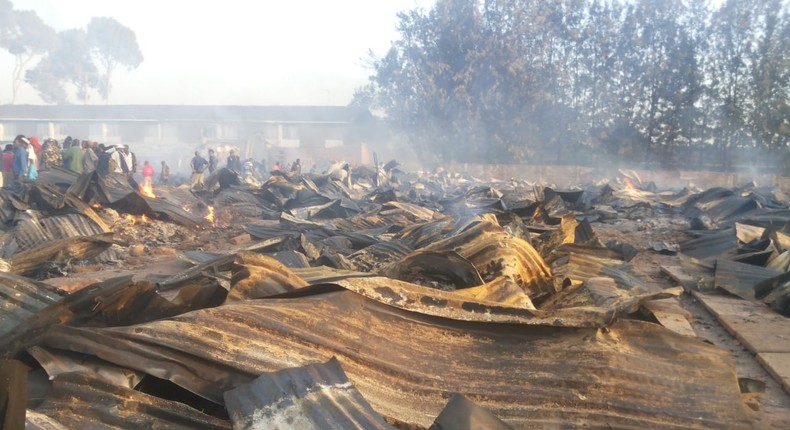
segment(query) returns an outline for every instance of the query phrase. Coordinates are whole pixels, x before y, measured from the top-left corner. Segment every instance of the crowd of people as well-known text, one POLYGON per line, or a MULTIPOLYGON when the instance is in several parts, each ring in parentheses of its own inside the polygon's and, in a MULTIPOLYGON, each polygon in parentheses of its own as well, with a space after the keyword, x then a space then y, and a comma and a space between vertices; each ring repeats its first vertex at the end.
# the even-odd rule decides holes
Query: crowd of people
MULTIPOLYGON (((6 145, 3 156, 2 178, 0 178, 0 186, 14 190, 20 190, 23 183, 34 181, 38 178, 38 172, 58 166, 80 174, 94 171, 103 177, 112 174, 131 176, 138 173, 143 177, 142 187, 151 187, 157 174, 154 165, 145 160, 139 171, 137 157, 130 149, 129 145, 107 145, 90 140, 81 140, 68 136, 61 142, 51 138, 47 139, 42 143, 34 136, 29 138, 23 135, 17 135, 12 144, 6 145)), ((263 181, 272 175, 298 176, 302 174, 302 164, 299 158, 285 166, 278 160, 269 170, 265 159, 256 163, 251 157, 243 161, 236 151, 231 149, 225 161, 225 168, 239 175, 244 181, 263 181)), ((196 151, 190 162, 191 172, 191 188, 197 190, 205 188, 204 179, 206 172, 210 175, 220 168, 217 152, 213 149, 208 149, 208 158, 204 158, 200 151, 196 151)), ((159 184, 169 184, 171 174, 170 167, 163 160, 159 172, 159 184)), ((317 166, 313 165, 309 172, 313 174, 317 166)))
MULTIPOLYGON (((302 166, 299 157, 293 162, 284 167, 277 161, 272 168, 268 171, 265 159, 260 162, 255 162, 252 158, 248 158, 243 162, 235 150, 231 149, 227 157, 225 167, 229 170, 234 172, 244 179, 248 179, 256 181, 263 181, 272 175, 286 173, 290 176, 297 176, 302 174, 302 166)), ((191 188, 196 190, 205 188, 204 179, 206 172, 210 175, 219 168, 219 159, 214 149, 208 149, 208 159, 204 158, 200 151, 196 151, 190 162, 191 172, 191 188)))
MULTIPOLYGON (((69 136, 61 143, 52 138, 46 139, 41 145, 35 136, 29 138, 23 135, 17 135, 12 144, 6 145, 3 155, 2 186, 6 188, 17 189, 25 182, 36 181, 39 171, 44 171, 56 166, 65 168, 79 174, 95 171, 100 175, 118 174, 130 176, 138 171, 138 162, 135 153, 131 151, 129 145, 106 145, 89 140, 80 141, 69 136)), ((155 173, 152 165, 145 161, 142 173, 144 180, 149 186, 155 173)), ((160 181, 167 184, 171 170, 163 160, 160 174, 160 181)))

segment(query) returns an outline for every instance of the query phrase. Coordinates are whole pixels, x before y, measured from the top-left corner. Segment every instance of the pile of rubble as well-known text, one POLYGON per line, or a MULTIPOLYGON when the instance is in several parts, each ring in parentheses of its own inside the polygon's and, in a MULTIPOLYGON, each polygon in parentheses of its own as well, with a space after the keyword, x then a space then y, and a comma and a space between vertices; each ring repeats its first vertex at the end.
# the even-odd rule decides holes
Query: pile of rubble
MULTIPOLYGON (((399 172, 393 163, 381 168, 356 169, 351 180, 333 175, 274 176, 262 185, 245 184, 224 168, 206 181, 211 193, 159 187, 155 197, 142 195, 133 180, 49 170, 20 195, 2 192, 0 218, 9 228, 4 235, 4 272, 0 273, 0 367, 7 389, 0 395, 5 421, 43 429, 78 427, 243 428, 531 428, 575 426, 665 428, 750 428, 731 355, 720 348, 664 328, 645 309, 650 302, 680 295, 681 289, 658 289, 628 262, 640 251, 630 243, 601 242, 593 227, 596 222, 648 218, 652 210, 682 212, 692 219, 699 238, 679 245, 683 258, 701 279, 729 280, 734 293, 788 312, 789 211, 776 197, 755 190, 659 193, 628 178, 575 190, 557 190, 519 181, 484 181, 443 172, 432 175, 399 172), (48 277, 64 277, 83 265, 149 265, 170 257, 183 266, 168 273, 112 277, 70 293, 53 286, 48 277), (737 265, 764 263, 746 278, 737 265)), ((657 252, 677 252, 673 243, 637 244, 657 252)))

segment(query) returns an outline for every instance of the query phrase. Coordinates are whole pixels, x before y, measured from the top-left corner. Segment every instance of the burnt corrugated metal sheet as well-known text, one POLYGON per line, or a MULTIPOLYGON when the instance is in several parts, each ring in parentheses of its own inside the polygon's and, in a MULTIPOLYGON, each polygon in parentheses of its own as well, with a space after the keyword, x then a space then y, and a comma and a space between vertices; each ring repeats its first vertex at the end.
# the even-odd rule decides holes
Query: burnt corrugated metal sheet
POLYGON ((602 277, 609 277, 614 279, 619 287, 624 290, 633 290, 639 292, 647 291, 647 283, 633 269, 631 264, 615 260, 610 260, 590 255, 571 253, 567 265, 563 267, 564 272, 564 276, 572 280, 583 281, 593 278, 602 277))
POLYGON ((17 326, 43 309, 61 299, 65 294, 56 288, 44 283, 35 281, 21 276, 8 273, 0 272, 0 338, 4 338, 17 326))
POLYGON ((74 260, 80 260, 94 258, 109 248, 113 245, 113 233, 103 233, 96 235, 71 237, 47 243, 30 250, 14 254, 9 260, 12 273, 23 274, 34 272, 43 267, 47 267, 54 263, 62 263, 74 260))
POLYGON ((455 235, 422 248, 421 251, 454 251, 473 264, 480 274, 483 280, 487 282, 502 276, 508 276, 528 292, 531 298, 540 297, 554 292, 551 271, 536 250, 529 243, 524 240, 513 237, 503 230, 491 217, 455 235))
POLYGON ((252 382, 233 389, 224 394, 225 403, 235 430, 270 429, 274 430, 279 429, 322 430, 327 429, 393 429, 370 405, 348 379, 338 361, 334 357, 325 364, 313 364, 264 374, 252 382))
POLYGON ((19 221, 14 230, 13 237, 13 243, 9 244, 4 251, 5 259, 16 253, 31 250, 54 241, 81 236, 93 236, 107 232, 87 216, 76 214, 66 214, 68 215, 53 216, 38 218, 26 218, 19 221))
POLYGON ((781 272, 766 268, 738 262, 731 261, 724 259, 717 259, 714 280, 716 286, 747 300, 756 301, 754 287, 761 282, 775 277, 781 274, 781 272))
POLYGON ((66 428, 76 428, 89 429, 93 428, 180 429, 228 429, 232 428, 229 422, 203 413, 181 403, 152 396, 127 388, 111 384, 91 373, 75 373, 61 374, 53 380, 53 388, 42 404, 34 409, 34 413, 28 421, 29 428, 52 428, 47 425, 60 425, 66 428))
POLYGON ((223 393, 258 377, 262 373, 323 361, 336 356, 351 380, 372 406, 390 422, 429 427, 447 401, 447 393, 461 393, 516 428, 581 426, 643 429, 720 428, 747 428, 751 427, 742 405, 733 360, 728 352, 700 341, 670 332, 656 324, 620 319, 607 328, 565 328, 459 321, 422 315, 373 301, 349 291, 293 299, 259 300, 221 306, 137 326, 101 329, 58 326, 50 330, 43 342, 47 346, 93 354, 118 365, 133 368, 173 382, 208 399, 223 403, 223 393))
POLYGON ((268 297, 307 287, 308 283, 296 275, 288 268, 274 258, 252 252, 239 252, 236 257, 236 264, 231 283, 231 288, 227 296, 227 301, 235 301, 268 297))
POLYGON ((511 430, 511 427, 486 410, 480 407, 473 402, 460 395, 457 394, 452 397, 439 416, 438 416, 429 430, 474 430, 478 429, 493 430, 511 430))

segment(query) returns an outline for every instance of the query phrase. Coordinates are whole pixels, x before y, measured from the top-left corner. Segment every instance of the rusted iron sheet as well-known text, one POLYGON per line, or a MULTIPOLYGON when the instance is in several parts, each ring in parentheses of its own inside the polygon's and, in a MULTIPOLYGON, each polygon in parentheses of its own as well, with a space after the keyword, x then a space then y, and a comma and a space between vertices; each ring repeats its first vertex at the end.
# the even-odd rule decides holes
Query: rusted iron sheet
POLYGON ((135 388, 141 381, 143 373, 119 367, 92 356, 74 352, 61 350, 51 350, 38 346, 32 346, 26 350, 42 367, 51 381, 60 375, 68 373, 79 372, 91 373, 113 385, 124 387, 131 389, 135 388))
POLYGON ((518 284, 525 289, 532 299, 554 293, 551 271, 536 250, 526 241, 513 237, 506 232, 496 223, 495 218, 490 217, 468 229, 448 238, 422 248, 421 251, 454 251, 474 265, 484 281, 488 282, 502 276, 509 276, 518 284))
POLYGON ((48 428, 41 416, 49 417, 49 422, 54 422, 66 428, 142 428, 192 429, 196 428, 209 429, 232 429, 230 422, 211 416, 178 402, 159 398, 124 387, 111 384, 91 373, 65 373, 53 379, 53 388, 43 403, 34 409, 35 415, 28 422, 29 428, 48 428))
POLYGON ((75 260, 89 259, 97 256, 112 246, 113 233, 103 233, 99 235, 71 237, 51 242, 27 251, 16 253, 8 261, 11 266, 11 272, 18 274, 27 274, 48 266, 54 263, 63 263, 75 260))
POLYGON ((492 301, 498 294, 493 289, 504 284, 503 278, 488 284, 488 294, 464 294, 462 289, 458 292, 442 291, 388 278, 372 277, 370 278, 351 278, 337 281, 332 283, 384 304, 427 315, 443 317, 463 321, 471 321, 578 327, 602 327, 608 324, 615 318, 635 312, 639 305, 647 301, 676 296, 683 292, 679 288, 653 293, 622 293, 603 303, 586 303, 577 306, 571 301, 565 307, 559 306, 545 310, 537 310, 527 302, 514 295, 503 294, 502 301, 492 301))
POLYGON ((290 269, 271 257, 251 252, 239 252, 236 257, 236 264, 234 268, 230 291, 227 298, 228 302, 235 301, 268 297, 306 287, 308 283, 293 273, 290 269))
POLYGON ((377 275, 364 272, 332 268, 324 266, 317 266, 319 267, 297 268, 292 268, 292 271, 298 276, 303 279, 309 284, 329 283, 344 279, 362 277, 373 277, 377 275))
POLYGON ((225 393, 223 398, 235 430, 267 429, 284 429, 288 428, 308 430, 343 429, 393 429, 370 405, 348 379, 338 361, 334 357, 324 364, 310 364, 302 367, 285 369, 275 372, 263 374, 252 382, 238 387, 225 393))
POLYGON ((503 422, 498 418, 483 408, 480 407, 463 396, 457 394, 453 396, 432 425, 429 430, 474 430, 478 429, 495 430, 512 430, 512 427, 503 422))
POLYGON ((61 299, 66 294, 56 288, 44 283, 36 281, 17 275, 0 271, 0 339, 4 338, 17 326, 41 310, 61 299))
POLYGON ((5 429, 20 429, 24 428, 25 415, 25 404, 27 396, 27 375, 29 368, 22 362, 15 360, 0 360, 0 428, 5 429))
POLYGON ((562 273, 565 278, 578 281, 585 281, 591 278, 602 277, 609 277, 614 279, 619 287, 624 290, 632 290, 638 292, 643 292, 647 291, 647 282, 638 275, 634 270, 631 264, 616 260, 611 260, 590 255, 571 253, 567 263, 562 269, 562 273))
POLYGON ((485 284, 480 274, 472 263, 454 251, 418 251, 407 256, 395 263, 384 267, 379 270, 380 274, 391 278, 423 285, 452 290, 478 286, 485 284))
POLYGON ((20 219, 13 232, 13 241, 7 245, 3 255, 7 258, 16 253, 32 250, 46 244, 60 240, 82 236, 93 236, 108 232, 88 217, 78 214, 63 215, 20 219))
POLYGON ((259 300, 230 304, 136 326, 101 329, 54 326, 43 341, 47 347, 76 350, 168 380, 220 404, 224 392, 255 379, 259 374, 322 361, 336 355, 351 381, 374 408, 390 422, 429 427, 446 402, 446 393, 460 393, 516 428, 579 426, 626 428, 750 428, 741 400, 733 361, 728 352, 692 338, 680 336, 654 324, 630 320, 617 320, 605 330, 594 328, 565 328, 468 322, 425 316, 376 302, 346 291, 295 299, 259 300))
POLYGON ((529 309, 536 309, 534 305, 525 291, 514 282, 511 278, 505 277, 500 277, 488 283, 474 287, 455 290, 455 294, 481 301, 494 302, 515 307, 529 309))
POLYGON ((721 288, 732 294, 751 301, 756 301, 754 287, 761 282, 773 278, 783 273, 775 270, 743 263, 731 261, 724 259, 717 259, 714 281, 716 287, 721 288))
POLYGON ((199 308, 219 305, 225 300, 226 291, 207 278, 202 282, 195 282, 174 292, 174 296, 171 301, 163 297, 157 292, 157 286, 148 282, 133 282, 131 275, 112 279, 85 287, 48 306, 15 327, 6 336, 0 337, 0 357, 12 357, 19 352, 37 343, 40 335, 53 325, 58 324, 104 326, 129 325, 177 315, 199 308))

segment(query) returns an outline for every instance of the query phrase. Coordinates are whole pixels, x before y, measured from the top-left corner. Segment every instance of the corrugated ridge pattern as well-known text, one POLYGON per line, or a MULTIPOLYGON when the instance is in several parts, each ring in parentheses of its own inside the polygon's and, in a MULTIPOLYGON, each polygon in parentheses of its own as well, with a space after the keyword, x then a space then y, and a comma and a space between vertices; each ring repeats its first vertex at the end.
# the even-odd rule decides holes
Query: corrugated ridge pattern
POLYGON ((243 385, 225 393, 224 398, 235 429, 280 428, 284 425, 306 429, 392 429, 349 381, 337 360, 333 358, 329 362, 322 364, 313 364, 264 374, 251 383, 243 385))
POLYGON ((207 309, 152 323, 128 327, 105 329, 54 327, 43 342, 50 347, 81 350, 117 364, 149 372, 216 401, 222 401, 222 393, 267 372, 337 357, 351 380, 376 411, 389 418, 412 425, 429 426, 447 401, 447 393, 459 392, 517 428, 579 426, 650 429, 750 428, 742 405, 733 362, 727 352, 697 340, 678 335, 654 324, 619 319, 606 330, 462 322, 420 315, 368 300, 349 291, 297 299, 261 300, 207 309))

